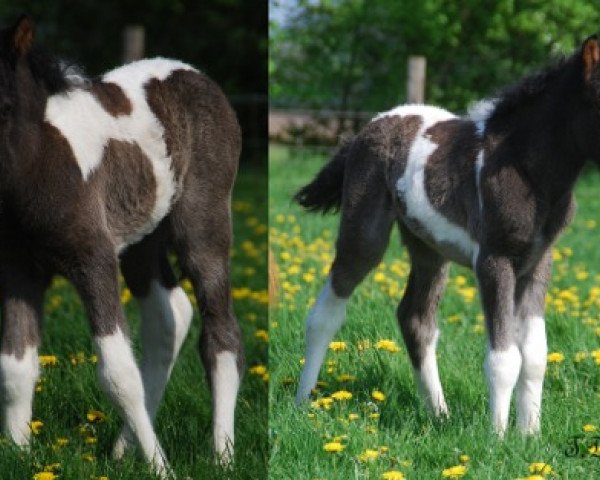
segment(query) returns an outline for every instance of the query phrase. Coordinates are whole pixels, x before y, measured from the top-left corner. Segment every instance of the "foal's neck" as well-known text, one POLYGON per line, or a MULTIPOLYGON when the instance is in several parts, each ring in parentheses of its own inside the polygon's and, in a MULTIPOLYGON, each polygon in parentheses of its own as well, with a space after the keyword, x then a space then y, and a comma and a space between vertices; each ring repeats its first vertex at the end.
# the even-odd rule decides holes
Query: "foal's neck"
POLYGON ((538 198, 543 199, 549 204, 553 204, 571 193, 585 163, 585 157, 576 144, 568 112, 562 116, 544 106, 534 107, 522 117, 515 119, 508 132, 498 133, 486 131, 485 144, 492 149, 501 149, 505 153, 506 161, 511 163, 530 185, 538 198))

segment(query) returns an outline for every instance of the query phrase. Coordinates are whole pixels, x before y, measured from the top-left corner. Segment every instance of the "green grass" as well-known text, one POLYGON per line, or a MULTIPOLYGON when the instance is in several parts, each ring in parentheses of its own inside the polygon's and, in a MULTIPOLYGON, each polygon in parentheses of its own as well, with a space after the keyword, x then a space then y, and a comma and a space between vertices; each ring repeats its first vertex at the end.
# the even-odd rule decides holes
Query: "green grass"
MULTIPOLYGON (((121 426, 120 418, 99 388, 94 366, 88 359, 93 352, 89 328, 80 302, 71 286, 59 280, 48 293, 47 298, 43 343, 39 353, 57 355, 58 365, 42 367, 42 390, 36 394, 34 402, 34 418, 45 423, 39 434, 34 436, 30 452, 21 451, 4 439, 0 439, 0 479, 27 480, 47 464, 61 463, 56 473, 62 480, 87 480, 106 475, 110 480, 125 479, 151 479, 155 477, 143 461, 131 455, 118 462, 111 459, 110 452, 121 426), (97 438, 96 445, 87 445, 79 429, 87 423, 86 415, 89 410, 99 410, 107 414, 107 421, 90 426, 90 434, 97 438), (69 356, 84 351, 86 362, 72 366, 69 356), (52 447, 58 437, 68 438, 69 444, 60 448, 52 447), (87 452, 95 457, 91 462, 81 457, 87 452)), ((197 313, 176 365, 158 416, 156 430, 167 456, 178 478, 210 479, 229 478, 249 479, 266 478, 267 440, 267 386, 261 377, 246 374, 242 382, 236 413, 236 464, 234 473, 228 473, 215 465, 212 456, 211 399, 197 350, 200 322, 197 313)), ((233 288, 247 287, 265 297, 266 282, 266 172, 261 168, 243 166, 237 180, 233 201, 235 235, 232 262, 233 288)), ((264 364, 267 360, 267 344, 254 335, 256 331, 267 327, 266 303, 241 294, 241 299, 235 301, 235 310, 242 326, 245 341, 247 365, 264 364)), ((134 301, 125 304, 137 348, 138 314, 134 301)))
POLYGON ((449 284, 438 315, 441 332, 438 353, 441 377, 451 415, 446 423, 430 420, 416 395, 410 364, 394 316, 408 272, 408 259, 395 231, 381 267, 361 284, 349 303, 347 322, 335 339, 346 342, 346 351, 329 351, 319 379, 324 382, 315 397, 325 397, 341 389, 352 392, 352 399, 334 403, 330 410, 311 407, 295 408, 293 398, 300 372, 304 345, 304 319, 324 280, 333 251, 339 216, 306 214, 290 201, 291 195, 314 176, 327 157, 300 152, 292 156, 285 148, 273 147, 270 152, 270 243, 280 271, 278 306, 271 311, 270 350, 271 379, 270 390, 270 430, 271 434, 270 477, 274 479, 380 479, 385 471, 398 470, 410 479, 440 479, 445 468, 459 464, 459 455, 468 454, 466 479, 511 479, 530 476, 528 469, 531 462, 548 462, 555 473, 547 478, 577 479, 600 478, 600 458, 585 454, 582 458, 569 458, 564 452, 573 435, 582 434, 582 426, 589 423, 599 427, 598 432, 586 434, 588 444, 600 432, 600 367, 588 354, 600 348, 599 296, 591 287, 600 287, 600 207, 600 173, 588 171, 577 186, 578 214, 559 242, 546 315, 549 352, 562 352, 565 361, 549 365, 544 389, 542 437, 522 438, 515 429, 513 409, 510 430, 503 442, 491 435, 487 404, 488 396, 482 367, 485 345, 478 295, 471 298, 475 284, 471 271, 453 265, 449 284), (396 354, 373 347, 379 339, 394 340, 401 348, 396 354), (390 450, 365 463, 356 458, 367 449, 379 450, 383 445, 390 450), (322 447, 339 435, 345 448, 341 453, 326 453, 322 447), (377 388, 387 396, 384 402, 372 402, 371 392, 377 388), (342 382, 338 378, 342 373, 356 376, 354 381, 342 382), (588 357, 576 363, 575 353, 587 351, 588 357), (350 412, 359 415, 357 420, 349 421, 350 412), (369 339, 370 348, 359 349, 369 339))

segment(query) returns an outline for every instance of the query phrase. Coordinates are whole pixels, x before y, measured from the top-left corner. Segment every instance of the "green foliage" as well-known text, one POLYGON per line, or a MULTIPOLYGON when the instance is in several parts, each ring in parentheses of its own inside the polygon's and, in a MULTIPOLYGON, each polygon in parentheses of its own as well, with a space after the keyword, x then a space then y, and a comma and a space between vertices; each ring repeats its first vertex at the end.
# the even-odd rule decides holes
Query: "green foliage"
POLYGON ((305 106, 346 110, 378 111, 405 101, 406 64, 409 55, 423 55, 427 57, 427 102, 441 105, 452 110, 463 110, 471 100, 491 95, 500 87, 539 67, 558 55, 568 54, 589 35, 596 32, 600 23, 600 12, 592 2, 565 0, 513 0, 448 2, 444 0, 381 0, 374 2, 363 0, 333 0, 313 2, 299 0, 294 7, 288 7, 287 19, 272 28, 270 53, 272 62, 271 97, 273 104, 283 106, 305 106))

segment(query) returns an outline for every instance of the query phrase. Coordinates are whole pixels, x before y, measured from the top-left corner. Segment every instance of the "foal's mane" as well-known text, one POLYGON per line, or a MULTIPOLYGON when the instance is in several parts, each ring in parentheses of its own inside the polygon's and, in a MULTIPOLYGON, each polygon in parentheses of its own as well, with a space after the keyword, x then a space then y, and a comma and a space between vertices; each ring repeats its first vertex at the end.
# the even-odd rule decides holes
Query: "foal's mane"
POLYGON ((572 67, 579 55, 577 54, 560 58, 553 63, 536 72, 528 75, 517 82, 501 90, 494 100, 494 107, 489 116, 490 120, 497 120, 513 113, 518 109, 531 103, 542 96, 553 86, 560 82, 565 78, 564 73, 572 67))
POLYGON ((86 81, 82 71, 78 66, 54 55, 42 47, 37 46, 33 46, 27 55, 26 59, 35 80, 44 85, 50 95, 62 92, 67 90, 86 81))

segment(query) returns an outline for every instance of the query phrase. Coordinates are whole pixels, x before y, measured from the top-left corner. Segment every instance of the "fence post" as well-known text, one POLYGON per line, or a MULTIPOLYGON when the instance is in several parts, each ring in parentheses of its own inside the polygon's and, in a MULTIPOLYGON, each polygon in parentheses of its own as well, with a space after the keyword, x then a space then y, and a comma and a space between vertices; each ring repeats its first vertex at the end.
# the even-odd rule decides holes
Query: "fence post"
POLYGON ((410 56, 408 60, 407 98, 408 103, 424 103, 425 99, 426 64, 426 58, 422 56, 410 56))
POLYGON ((145 31, 143 26, 137 25, 131 25, 125 27, 123 38, 124 42, 123 51, 123 59, 125 63, 127 63, 144 58, 145 42, 145 31))

